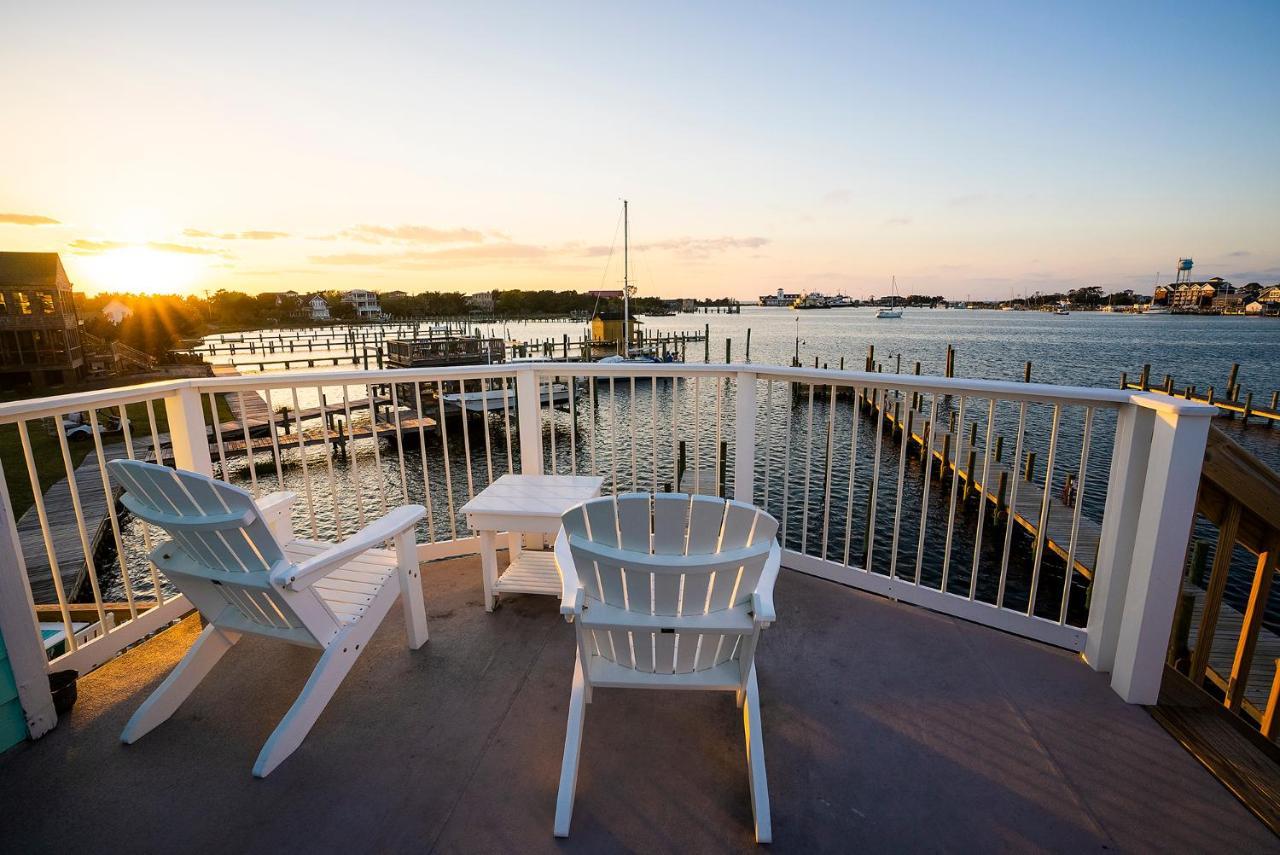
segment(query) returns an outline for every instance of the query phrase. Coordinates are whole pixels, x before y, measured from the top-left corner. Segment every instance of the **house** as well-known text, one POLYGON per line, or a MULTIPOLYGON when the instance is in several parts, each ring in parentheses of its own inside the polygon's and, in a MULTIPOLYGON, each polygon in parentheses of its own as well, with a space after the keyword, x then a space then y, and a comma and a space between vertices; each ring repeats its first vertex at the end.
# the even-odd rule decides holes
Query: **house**
POLYGON ((328 304, 322 295, 317 294, 309 298, 306 302, 309 312, 311 320, 316 321, 330 320, 331 316, 328 304))
POLYGON ((361 320, 377 318, 383 313, 379 304, 378 295, 374 292, 363 289, 354 289, 341 294, 341 301, 355 307, 356 317, 361 320))
POLYGON ((76 382, 85 377, 85 359, 80 333, 80 324, 73 300, 73 288, 57 253, 15 252, 0 252, 0 386, 13 387, 29 384, 38 387, 76 382))
POLYGON ((495 302, 496 292, 490 291, 486 291, 466 296, 466 304, 469 311, 475 313, 492 313, 495 308, 495 302))
POLYGON ((116 325, 122 323, 124 319, 133 315, 133 309, 124 303, 117 299, 113 299, 101 309, 101 314, 116 325))
POLYGON ((1167 306, 1174 312, 1189 313, 1238 311, 1235 286, 1218 276, 1202 282, 1188 282, 1157 286, 1153 296, 1153 306, 1167 306))

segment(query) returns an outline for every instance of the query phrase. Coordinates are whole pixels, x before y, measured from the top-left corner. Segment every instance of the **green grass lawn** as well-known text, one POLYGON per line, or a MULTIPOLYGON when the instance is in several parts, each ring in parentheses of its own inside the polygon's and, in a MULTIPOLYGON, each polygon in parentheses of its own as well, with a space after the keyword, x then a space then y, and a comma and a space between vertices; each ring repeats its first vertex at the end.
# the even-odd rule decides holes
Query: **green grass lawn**
MULTIPOLYGON (((16 520, 20 518, 33 503, 31 483, 16 423, 0 425, 0 458, 16 520)), ((45 423, 38 420, 26 423, 37 475, 42 492, 68 475, 57 437, 49 433, 45 423)), ((135 443, 151 435, 150 422, 145 402, 126 406, 126 411, 135 443)), ((67 441, 72 468, 78 466, 95 446, 91 438, 83 441, 67 441)), ((157 433, 164 434, 168 430, 166 413, 162 400, 153 403, 157 433)), ((216 395, 218 418, 221 422, 230 421, 233 417, 224 395, 216 395)), ((104 446, 122 442, 122 433, 114 433, 102 437, 104 446)), ((118 415, 118 406, 97 411, 100 422, 108 415, 118 415)), ((202 396, 205 421, 211 423, 207 396, 202 396)))

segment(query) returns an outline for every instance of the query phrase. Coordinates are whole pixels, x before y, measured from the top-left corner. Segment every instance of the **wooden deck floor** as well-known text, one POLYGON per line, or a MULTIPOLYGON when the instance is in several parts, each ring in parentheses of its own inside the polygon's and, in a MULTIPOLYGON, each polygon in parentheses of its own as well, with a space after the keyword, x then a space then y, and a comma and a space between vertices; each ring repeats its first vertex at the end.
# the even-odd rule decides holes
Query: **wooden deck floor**
POLYGON ((741 714, 727 693, 597 690, 587 716, 570 838, 553 839, 552 825, 574 656, 574 636, 554 597, 506 594, 493 614, 483 611, 479 561, 469 556, 425 565, 422 580, 432 639, 420 651, 407 650, 401 608, 393 609, 297 752, 263 781, 251 778, 253 759, 310 674, 318 653, 246 635, 168 721, 130 747, 118 743, 122 725, 186 650, 201 627, 192 618, 80 679, 78 704, 47 737, 0 754, 0 852, 62 851, 74 828, 93 828, 94 852, 717 852, 1124 852, 1277 852, 1277 840, 1141 708, 1127 705, 1077 655, 786 570, 777 583, 778 622, 763 634, 757 659, 775 843, 762 849, 752 840, 741 714))

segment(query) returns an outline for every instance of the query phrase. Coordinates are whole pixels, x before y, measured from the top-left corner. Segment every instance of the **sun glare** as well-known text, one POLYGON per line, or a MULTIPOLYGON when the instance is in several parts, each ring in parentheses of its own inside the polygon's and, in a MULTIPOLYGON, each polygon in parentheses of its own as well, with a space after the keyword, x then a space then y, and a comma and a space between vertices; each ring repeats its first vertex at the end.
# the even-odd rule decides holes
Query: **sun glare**
POLYGON ((84 271, 85 284, 94 290, 105 291, 118 291, 153 294, 166 293, 189 294, 207 271, 206 260, 197 256, 162 251, 142 246, 113 249, 98 255, 83 258, 79 266, 84 271))

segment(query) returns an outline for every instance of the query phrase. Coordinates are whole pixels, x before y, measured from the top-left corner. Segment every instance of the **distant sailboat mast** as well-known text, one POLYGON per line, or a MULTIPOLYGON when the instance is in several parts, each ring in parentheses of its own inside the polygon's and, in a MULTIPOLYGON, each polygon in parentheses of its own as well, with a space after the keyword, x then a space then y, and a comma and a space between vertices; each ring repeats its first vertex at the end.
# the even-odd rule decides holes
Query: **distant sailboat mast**
POLYGON ((622 332, 623 343, 621 343, 620 355, 630 357, 629 322, 629 224, 628 201, 624 199, 624 288, 624 314, 622 332))

